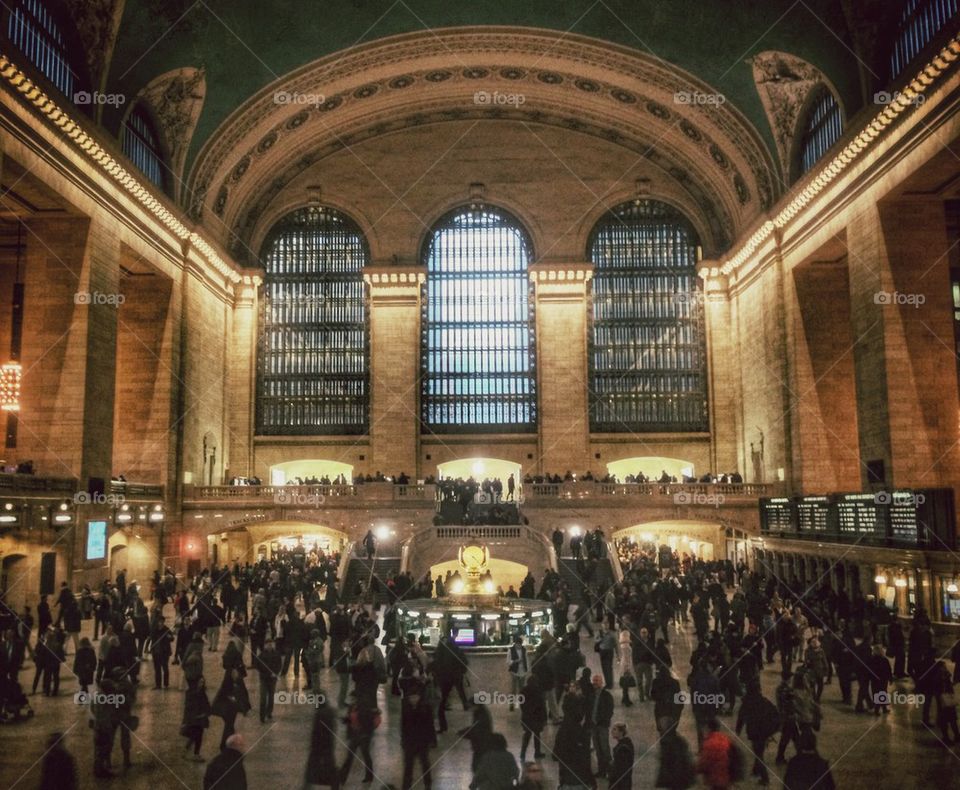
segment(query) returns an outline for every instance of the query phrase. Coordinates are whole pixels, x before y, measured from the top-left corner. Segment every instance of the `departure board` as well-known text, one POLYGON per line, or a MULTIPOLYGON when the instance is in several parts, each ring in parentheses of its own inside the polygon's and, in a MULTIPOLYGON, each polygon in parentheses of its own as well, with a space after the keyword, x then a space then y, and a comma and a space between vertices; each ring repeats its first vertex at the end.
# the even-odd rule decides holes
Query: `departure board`
POLYGON ((828 496, 808 496, 798 498, 796 506, 799 531, 804 532, 828 532, 830 515, 831 510, 828 496))

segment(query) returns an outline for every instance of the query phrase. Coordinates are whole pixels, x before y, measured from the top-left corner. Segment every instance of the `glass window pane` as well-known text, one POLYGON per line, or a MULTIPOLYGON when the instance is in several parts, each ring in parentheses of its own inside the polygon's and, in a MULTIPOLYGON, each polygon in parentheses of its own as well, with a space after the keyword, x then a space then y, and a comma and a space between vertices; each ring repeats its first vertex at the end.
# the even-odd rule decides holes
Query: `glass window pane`
POLYGON ((369 406, 369 360, 366 294, 362 271, 370 257, 367 243, 359 227, 345 215, 326 207, 310 207, 293 212, 278 223, 268 237, 262 256, 265 271, 258 355, 257 396, 257 433, 263 435, 328 435, 364 433, 367 429, 369 406))
POLYGON ((686 219, 670 206, 649 199, 622 204, 602 218, 592 232, 588 255, 594 264, 590 364, 590 410, 592 432, 708 431, 705 339, 702 297, 696 273, 698 239, 686 219))
POLYGON ((422 423, 430 431, 534 431, 536 419, 533 313, 527 269, 532 252, 529 238, 518 221, 502 210, 488 206, 474 206, 450 212, 435 225, 423 256, 427 271, 424 301, 422 365, 422 423))

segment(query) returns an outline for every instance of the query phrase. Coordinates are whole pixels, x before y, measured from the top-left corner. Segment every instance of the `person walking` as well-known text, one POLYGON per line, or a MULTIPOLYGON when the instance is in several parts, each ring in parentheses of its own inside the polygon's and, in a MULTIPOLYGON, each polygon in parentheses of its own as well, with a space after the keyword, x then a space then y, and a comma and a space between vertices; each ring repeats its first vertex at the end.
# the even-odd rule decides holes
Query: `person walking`
POLYGON ((437 745, 432 707, 426 699, 423 684, 415 683, 410 685, 402 701, 401 714, 401 728, 400 737, 403 754, 403 769, 402 790, 410 790, 412 785, 414 765, 416 761, 420 762, 424 787, 429 790, 432 785, 429 750, 437 745))
POLYGON ((60 732, 52 732, 46 740, 46 748, 41 765, 39 790, 78 790, 79 783, 75 759, 65 747, 64 740, 64 734, 60 732))
POLYGON ((798 745, 798 753, 789 761, 783 781, 786 790, 835 790, 836 786, 829 767, 829 763, 818 754, 816 746, 816 738, 813 732, 805 731, 801 735, 798 745))
POLYGON ((321 689, 315 687, 314 691, 318 694, 319 701, 314 716, 304 782, 304 786, 329 786, 334 790, 339 790, 341 784, 335 756, 336 724, 335 709, 326 701, 326 696, 321 689))
POLYGON ((77 679, 82 692, 88 692, 89 686, 93 682, 97 668, 97 660, 96 653, 88 637, 83 637, 81 640, 75 656, 73 667, 73 672, 77 679))
POLYGON ((598 630, 595 642, 595 651, 599 656, 601 668, 605 683, 605 688, 609 690, 614 688, 614 676, 613 667, 618 647, 617 636, 602 623, 598 626, 598 630))
POLYGON ((526 677, 526 682, 521 692, 523 698, 520 706, 521 710, 521 725, 523 732, 520 754, 520 762, 525 763, 527 750, 532 737, 534 744, 534 759, 542 759, 544 755, 542 749, 541 734, 547 722, 547 708, 546 697, 535 674, 531 674, 526 677))
MULTIPOLYGON (((185 748, 187 757, 197 762, 204 761, 200 754, 204 732, 209 725, 209 717, 212 711, 206 690, 204 681, 201 676, 198 681, 188 687, 185 692, 183 716, 181 722, 180 733, 186 740, 185 748)), ((202 655, 202 641, 200 651, 202 655)))
POLYGON ((622 723, 616 723, 611 729, 610 734, 616 742, 612 755, 612 759, 607 776, 609 780, 608 790, 632 790, 632 774, 635 761, 635 747, 627 732, 627 726, 622 723))
POLYGON ((762 695, 759 677, 751 680, 741 704, 736 724, 736 732, 739 737, 744 725, 755 759, 751 774, 758 777, 760 786, 769 786, 769 775, 764 759, 764 753, 768 740, 777 733, 780 723, 780 716, 775 704, 762 695))
POLYGON ((604 680, 601 675, 597 674, 592 676, 592 684, 594 691, 588 717, 592 732, 592 740, 598 763, 597 774, 601 776, 608 776, 611 759, 610 742, 610 728, 614 707, 613 695, 604 687, 604 680))
POLYGON ((165 689, 169 687, 169 662, 172 654, 173 634, 165 623, 162 614, 156 620, 149 637, 149 651, 153 661, 155 682, 155 689, 165 689))
POLYGON ((582 726, 577 714, 579 710, 579 702, 570 695, 565 695, 563 702, 563 720, 557 732, 552 755, 559 761, 559 782, 562 790, 588 790, 595 786, 590 763, 590 741, 588 733, 582 726))
POLYGON ((469 786, 470 790, 510 790, 515 787, 519 776, 519 768, 515 759, 508 749, 505 737, 499 733, 491 733, 489 747, 480 759, 474 772, 473 780, 469 786))
POLYGON ((259 716, 261 724, 272 719, 276 688, 282 664, 282 659, 275 646, 273 638, 266 638, 263 648, 253 659, 259 678, 259 716))
POLYGON ((203 790, 247 790, 247 783, 245 769, 243 762, 245 749, 245 743, 241 735, 233 734, 228 739, 220 753, 209 764, 203 778, 203 790))
POLYGON ((513 643, 508 651, 507 661, 511 680, 511 690, 512 696, 509 705, 509 711, 515 710, 515 701, 520 693, 529 670, 527 650, 523 643, 523 637, 518 634, 514 636, 513 643))
POLYGON ((359 753, 364 769, 363 783, 370 783, 374 781, 373 761, 370 749, 374 732, 380 722, 380 712, 376 708, 372 708, 366 704, 353 692, 354 701, 348 710, 345 722, 347 726, 347 757, 339 772, 339 780, 341 785, 345 785, 349 776, 355 755, 359 753))
POLYGON ((660 738, 660 759, 655 787, 673 790, 685 790, 694 784, 697 776, 695 764, 686 740, 677 733, 678 720, 667 715, 657 721, 657 728, 662 734, 660 738))
POLYGON ((637 685, 634 670, 632 645, 630 632, 625 628, 619 632, 618 641, 619 664, 618 662, 619 683, 622 690, 621 703, 628 707, 632 706, 629 690, 637 685))

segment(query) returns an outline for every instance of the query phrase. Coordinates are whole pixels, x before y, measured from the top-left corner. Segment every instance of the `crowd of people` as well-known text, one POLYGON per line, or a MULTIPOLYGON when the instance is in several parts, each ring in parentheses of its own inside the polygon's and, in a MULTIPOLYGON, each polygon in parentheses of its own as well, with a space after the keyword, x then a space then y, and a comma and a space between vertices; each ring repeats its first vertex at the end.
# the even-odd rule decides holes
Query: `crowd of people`
MULTIPOLYGON (((92 693, 91 720, 94 776, 105 779, 115 775, 113 752, 119 735, 123 771, 132 771, 131 736, 151 698, 142 688, 167 689, 175 666, 182 675, 183 701, 180 727, 185 759, 207 762, 205 787, 244 788, 244 739, 237 731, 237 718, 251 713, 264 725, 274 718, 278 690, 316 693, 304 783, 346 787, 357 761, 363 783, 376 778, 371 746, 387 705, 399 707, 399 731, 386 733, 400 745, 403 790, 417 780, 431 786, 432 750, 444 743, 452 695, 469 715, 467 725, 456 732, 471 743, 471 789, 545 788, 544 765, 555 760, 562 788, 630 787, 637 754, 626 712, 636 705, 651 705, 657 730, 657 787, 687 788, 699 781, 718 790, 752 775, 763 786, 772 781, 766 750, 776 743, 775 764, 787 763, 781 782, 790 790, 834 787, 830 767, 816 749, 828 701, 881 717, 889 711, 891 683, 912 681, 926 726, 939 728, 943 745, 959 740, 953 686, 960 671, 960 641, 953 649, 953 674, 935 652, 929 619, 918 609, 907 634, 873 602, 823 586, 805 595, 766 568, 705 561, 650 544, 616 543, 624 578, 616 582, 592 579, 588 569, 606 560, 606 542, 601 529, 569 535, 570 551, 563 551, 563 533, 554 536, 561 563, 574 563, 580 584, 571 590, 562 574, 548 570, 538 590, 530 573, 516 594, 550 601, 552 628, 540 632, 535 647, 519 628, 513 635, 504 671, 522 734, 516 755, 495 725, 489 704, 465 693, 472 662, 457 643, 455 632, 442 635, 429 653, 415 636, 398 631, 396 609, 408 597, 442 592, 454 578, 394 576, 384 611, 363 601, 347 606, 338 598, 337 557, 319 550, 280 553, 252 564, 205 568, 184 585, 169 570, 155 574, 147 589, 120 573, 92 596, 93 638, 78 638, 84 614, 77 596, 64 584, 52 608, 43 596, 35 611, 3 612, 0 662, 6 716, 9 702, 21 711, 20 674, 30 657, 35 664, 32 690, 57 697, 61 667, 71 667, 81 693, 92 693), (671 642, 690 628, 695 641, 688 674, 681 678, 671 642), (217 747, 205 758, 204 737, 216 718, 222 722, 217 747), (781 682, 769 698, 760 679, 775 666, 781 682), (688 743, 678 727, 683 716, 691 715, 697 743, 688 743), (218 687, 206 686, 212 661, 223 669, 218 687), (589 652, 595 653, 599 671, 589 668, 589 652)), ((60 743, 44 755, 45 787, 72 787, 73 758, 60 743)))
POLYGON ((639 471, 635 474, 626 475, 622 481, 618 476, 608 472, 601 477, 595 477, 590 470, 579 475, 568 469, 563 475, 557 474, 533 475, 528 473, 524 478, 524 484, 561 484, 566 482, 587 481, 616 484, 621 483, 631 484, 635 483, 686 484, 740 484, 744 482, 741 474, 736 471, 716 474, 711 472, 707 472, 698 477, 693 475, 673 475, 664 470, 656 477, 646 475, 643 471, 639 471))

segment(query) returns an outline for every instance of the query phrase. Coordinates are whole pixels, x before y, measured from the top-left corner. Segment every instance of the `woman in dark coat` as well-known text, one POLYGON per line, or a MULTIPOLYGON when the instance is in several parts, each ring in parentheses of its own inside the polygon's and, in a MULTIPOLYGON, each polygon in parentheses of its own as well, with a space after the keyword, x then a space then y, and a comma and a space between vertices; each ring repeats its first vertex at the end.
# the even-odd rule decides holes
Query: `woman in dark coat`
POLYGON ((193 746, 193 753, 191 759, 201 763, 200 752, 204 731, 209 725, 209 716, 211 712, 211 706, 208 698, 202 676, 196 683, 186 689, 184 701, 184 708, 180 731, 181 735, 187 739, 186 750, 193 746))
POLYGON ((83 692, 87 692, 89 686, 93 681, 97 665, 96 653, 90 642, 89 638, 83 637, 80 641, 80 645, 74 660, 73 671, 77 678, 83 692))
POLYGON ((231 669, 226 672, 222 683, 216 695, 212 705, 212 713, 225 721, 220 744, 221 749, 225 748, 227 739, 235 733, 235 723, 238 713, 245 715, 250 709, 249 698, 242 678, 237 669, 231 669))
POLYGON ((559 763, 559 781, 561 786, 569 786, 575 788, 589 788, 594 786, 593 776, 590 759, 590 740, 587 729, 581 725, 582 716, 578 716, 579 705, 569 696, 565 696, 563 707, 563 720, 557 732, 553 753, 559 763))
POLYGON ((325 696, 324 702, 317 707, 314 719, 304 781, 305 785, 328 785, 335 790, 339 790, 340 784, 339 772, 335 754, 336 725, 334 708, 326 702, 325 696))
POLYGON ((542 750, 541 733, 547 722, 547 712, 545 696, 536 675, 529 674, 522 690, 523 700, 521 704, 521 722, 523 733, 520 757, 521 763, 525 762, 527 748, 532 736, 534 743, 534 759, 540 759, 544 756, 542 750))

